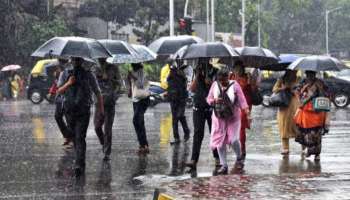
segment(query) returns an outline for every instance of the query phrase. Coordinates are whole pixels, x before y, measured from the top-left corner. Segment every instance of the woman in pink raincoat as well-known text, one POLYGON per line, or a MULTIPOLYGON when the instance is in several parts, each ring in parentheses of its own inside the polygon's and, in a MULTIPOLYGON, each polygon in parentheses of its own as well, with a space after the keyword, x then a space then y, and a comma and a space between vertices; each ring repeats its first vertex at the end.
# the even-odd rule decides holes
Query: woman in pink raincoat
POLYGON ((241 123, 241 110, 246 113, 250 120, 250 115, 249 108, 241 88, 237 82, 229 80, 229 72, 225 69, 221 69, 217 74, 217 81, 213 83, 210 90, 207 98, 207 102, 214 107, 214 111, 212 117, 212 130, 210 142, 210 147, 218 150, 220 161, 221 167, 216 174, 220 175, 228 173, 228 167, 226 157, 226 150, 227 146, 232 147, 236 155, 237 160, 235 166, 238 170, 243 168, 243 163, 241 155, 240 143, 239 139, 241 123), (230 109, 230 114, 221 114, 219 109, 217 105, 223 105, 223 101, 228 107, 221 112, 224 112, 230 109))

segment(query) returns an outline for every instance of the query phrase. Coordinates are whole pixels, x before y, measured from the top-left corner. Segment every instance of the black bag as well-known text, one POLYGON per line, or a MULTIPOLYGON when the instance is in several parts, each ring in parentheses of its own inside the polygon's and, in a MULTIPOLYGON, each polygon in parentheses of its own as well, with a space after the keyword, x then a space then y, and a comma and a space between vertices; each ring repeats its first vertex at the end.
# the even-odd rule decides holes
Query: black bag
POLYGON ((291 99, 293 95, 290 91, 291 90, 282 90, 278 92, 272 94, 269 100, 269 105, 275 107, 288 107, 288 106, 290 103, 291 99))
POLYGON ((256 91, 252 91, 251 94, 252 105, 258 106, 256 105, 261 105, 263 101, 263 97, 260 91, 261 90, 254 90, 256 91))
POLYGON ((220 93, 219 97, 224 100, 220 103, 215 103, 214 106, 214 112, 216 116, 217 117, 221 119, 227 119, 233 116, 233 109, 232 104, 227 94, 226 93, 228 90, 233 84, 234 83, 229 84, 227 88, 223 91, 219 82, 217 82, 219 89, 220 93))

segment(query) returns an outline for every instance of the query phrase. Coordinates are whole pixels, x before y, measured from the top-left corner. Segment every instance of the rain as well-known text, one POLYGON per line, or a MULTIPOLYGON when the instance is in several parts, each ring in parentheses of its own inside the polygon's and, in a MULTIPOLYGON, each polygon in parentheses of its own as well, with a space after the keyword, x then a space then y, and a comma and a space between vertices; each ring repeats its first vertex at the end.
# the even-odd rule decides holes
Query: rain
POLYGON ((0 199, 127 199, 304 199, 350 199, 350 140, 348 136, 350 121, 349 107, 350 101, 350 55, 349 14, 350 2, 345 0, 137 0, 1 0, 0 13, 3 24, 0 28, 0 156, 0 199))

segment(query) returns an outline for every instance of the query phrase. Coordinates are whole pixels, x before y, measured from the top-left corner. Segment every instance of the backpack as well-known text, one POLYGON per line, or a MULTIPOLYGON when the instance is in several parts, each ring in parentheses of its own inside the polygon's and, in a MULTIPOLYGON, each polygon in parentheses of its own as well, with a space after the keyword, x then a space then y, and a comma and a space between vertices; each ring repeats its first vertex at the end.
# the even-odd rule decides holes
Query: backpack
POLYGON ((91 101, 89 84, 88 77, 88 72, 84 70, 70 70, 67 78, 68 80, 70 76, 75 76, 76 80, 76 82, 66 90, 64 94, 63 107, 65 112, 68 113, 72 113, 76 114, 81 113, 87 110, 88 109, 90 101, 91 101))
POLYGON ((228 95, 227 96, 227 92, 234 83, 235 82, 230 83, 227 88, 223 91, 219 82, 217 82, 218 87, 220 92, 219 97, 224 100, 223 101, 219 103, 215 103, 214 106, 214 110, 215 116, 221 119, 228 119, 232 117, 233 115, 233 108, 232 103, 228 95))

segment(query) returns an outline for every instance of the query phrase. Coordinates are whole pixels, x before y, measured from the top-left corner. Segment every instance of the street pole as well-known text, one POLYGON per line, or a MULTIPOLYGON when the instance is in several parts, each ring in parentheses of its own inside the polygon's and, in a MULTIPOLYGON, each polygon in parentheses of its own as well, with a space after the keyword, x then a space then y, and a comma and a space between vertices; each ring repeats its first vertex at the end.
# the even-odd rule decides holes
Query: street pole
POLYGON ((328 18, 329 12, 330 11, 326 10, 326 20, 325 18, 326 22, 326 55, 329 55, 329 43, 328 39, 329 35, 327 34, 329 34, 328 29, 328 18))
POLYGON ((207 43, 210 39, 209 40, 210 36, 210 19, 209 14, 210 16, 209 0, 206 0, 206 19, 207 17, 206 21, 207 25, 206 27, 207 31, 207 35, 206 39, 207 43))
POLYGON ((258 14, 258 46, 261 47, 261 26, 260 15, 260 11, 261 7, 260 0, 258 2, 257 8, 258 14))
POLYGON ((242 33, 242 47, 246 46, 245 45, 245 0, 242 0, 242 9, 241 13, 242 17, 242 25, 241 30, 242 28, 241 32, 242 31, 241 35, 242 33))
POLYGON ((47 0, 47 14, 49 17, 50 13, 50 0, 47 0))
POLYGON ((189 0, 186 0, 185 2, 184 13, 184 17, 188 16, 188 14, 187 13, 189 0))
POLYGON ((326 54, 329 55, 329 15, 330 13, 338 10, 342 8, 343 7, 338 7, 330 10, 326 10, 326 14, 325 18, 326 24, 326 54))
POLYGON ((169 19, 170 23, 169 21, 170 31, 170 36, 174 36, 174 0, 169 0, 169 19))
POLYGON ((214 5, 215 7, 214 2, 216 0, 211 0, 211 17, 212 27, 211 31, 212 29, 212 33, 211 37, 212 35, 211 41, 214 42, 215 40, 215 9, 214 5))

